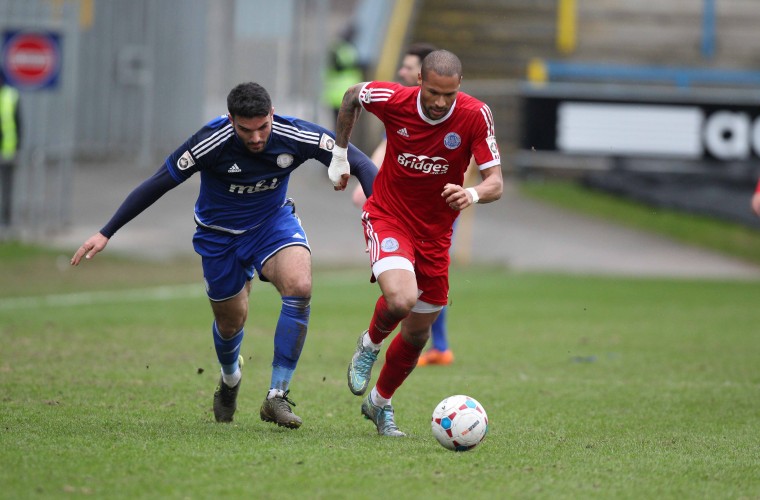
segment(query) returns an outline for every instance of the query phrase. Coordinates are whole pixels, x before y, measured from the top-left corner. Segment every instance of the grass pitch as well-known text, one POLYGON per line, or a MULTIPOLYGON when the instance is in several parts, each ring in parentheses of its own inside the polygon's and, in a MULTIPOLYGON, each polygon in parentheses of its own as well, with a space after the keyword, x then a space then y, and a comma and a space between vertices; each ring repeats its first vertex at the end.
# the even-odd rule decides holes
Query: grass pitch
MULTIPOLYGON (((693 214, 678 210, 653 207, 647 204, 591 189, 586 188, 574 182, 549 180, 537 182, 520 182, 520 190, 523 194, 551 204, 627 226, 654 232, 684 243, 695 245, 742 259, 760 265, 760 231, 738 223, 729 222, 708 216, 693 214)), ((746 200, 747 212, 750 212, 750 195, 746 200)))
POLYGON ((365 328, 378 293, 365 270, 315 271, 310 332, 290 393, 305 424, 295 432, 259 421, 258 410, 268 387, 273 331, 280 302, 272 286, 255 281, 243 350, 246 365, 234 424, 215 424, 210 401, 219 374, 210 333, 211 313, 200 282, 198 262, 151 263, 120 260, 104 255, 76 270, 65 267, 67 256, 0 246, 0 498, 87 496, 97 498, 430 498, 757 498, 760 494, 760 391, 759 282, 615 278, 512 273, 502 269, 453 269, 449 325, 456 362, 451 366, 417 369, 393 398, 398 424, 410 437, 396 440, 377 436, 372 424, 360 417, 360 400, 347 390, 344 374, 358 334, 365 328), (460 392, 477 398, 488 412, 492 427, 483 444, 469 453, 453 453, 439 446, 430 433, 430 414, 440 399, 460 392))

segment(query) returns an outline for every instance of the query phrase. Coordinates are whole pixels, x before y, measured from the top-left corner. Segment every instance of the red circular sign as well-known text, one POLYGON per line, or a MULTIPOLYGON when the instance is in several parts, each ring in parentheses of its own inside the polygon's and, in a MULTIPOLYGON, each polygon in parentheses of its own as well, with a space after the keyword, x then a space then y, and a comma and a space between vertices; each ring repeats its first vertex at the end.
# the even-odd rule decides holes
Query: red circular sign
POLYGON ((19 33, 7 39, 4 49, 4 69, 9 80, 20 86, 27 87, 33 87, 44 86, 57 77, 60 61, 60 56, 58 47, 54 40, 44 34, 28 33, 19 33))

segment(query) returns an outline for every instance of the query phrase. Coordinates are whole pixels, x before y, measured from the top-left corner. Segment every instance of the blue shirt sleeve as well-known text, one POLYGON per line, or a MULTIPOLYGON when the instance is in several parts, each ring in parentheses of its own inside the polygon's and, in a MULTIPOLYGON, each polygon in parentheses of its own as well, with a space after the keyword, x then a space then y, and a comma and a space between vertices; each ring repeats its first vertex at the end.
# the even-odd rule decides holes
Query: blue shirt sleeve
POLYGON ((110 239, 115 232, 146 209, 167 192, 181 183, 172 177, 164 163, 154 175, 143 182, 128 195, 109 221, 99 232, 110 239))
POLYGON ((372 194, 373 184, 375 178, 378 172, 378 168, 367 155, 362 152, 355 146, 349 143, 348 152, 347 156, 351 171, 351 175, 354 175, 359 181, 362 187, 364 193, 367 198, 372 194))

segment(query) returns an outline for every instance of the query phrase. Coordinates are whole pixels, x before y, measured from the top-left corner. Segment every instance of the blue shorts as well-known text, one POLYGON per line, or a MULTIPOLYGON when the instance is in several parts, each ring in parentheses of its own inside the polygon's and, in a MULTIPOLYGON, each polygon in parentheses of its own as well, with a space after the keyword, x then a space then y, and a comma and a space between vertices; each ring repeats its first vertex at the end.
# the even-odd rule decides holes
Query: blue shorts
POLYGON ((292 205, 285 205, 260 226, 239 235, 198 227, 193 238, 194 249, 202 258, 202 264, 207 294, 211 301, 222 301, 237 295, 257 271, 261 280, 268 281, 262 274, 262 266, 281 249, 291 246, 302 246, 310 250, 305 233, 292 205))

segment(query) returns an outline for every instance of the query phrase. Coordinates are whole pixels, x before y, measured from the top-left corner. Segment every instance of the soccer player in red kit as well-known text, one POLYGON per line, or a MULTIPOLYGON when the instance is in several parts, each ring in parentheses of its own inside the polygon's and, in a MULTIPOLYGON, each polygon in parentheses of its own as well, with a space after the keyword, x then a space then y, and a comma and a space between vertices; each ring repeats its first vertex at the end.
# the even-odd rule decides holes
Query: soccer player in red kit
POLYGON ((447 50, 436 50, 423 60, 418 87, 409 87, 389 82, 367 82, 354 85, 346 91, 336 124, 336 145, 328 174, 337 190, 345 189, 350 171, 345 149, 362 108, 374 114, 384 123, 388 143, 382 166, 374 183, 373 194, 363 206, 362 220, 374 277, 383 293, 378 300, 368 328, 359 338, 348 369, 348 385, 354 395, 363 395, 369 386, 372 368, 384 340, 401 324, 400 331, 391 341, 376 385, 364 399, 361 409, 363 415, 374 422, 380 435, 405 436, 396 425, 391 398, 413 369, 430 335, 430 327, 448 300, 449 251, 453 224, 460 212, 475 203, 489 203, 502 197, 503 185, 499 151, 495 137, 493 117, 489 107, 482 102, 460 91, 462 68, 459 58, 447 50), (478 164, 482 180, 477 186, 466 189, 462 186, 471 155, 478 164))

